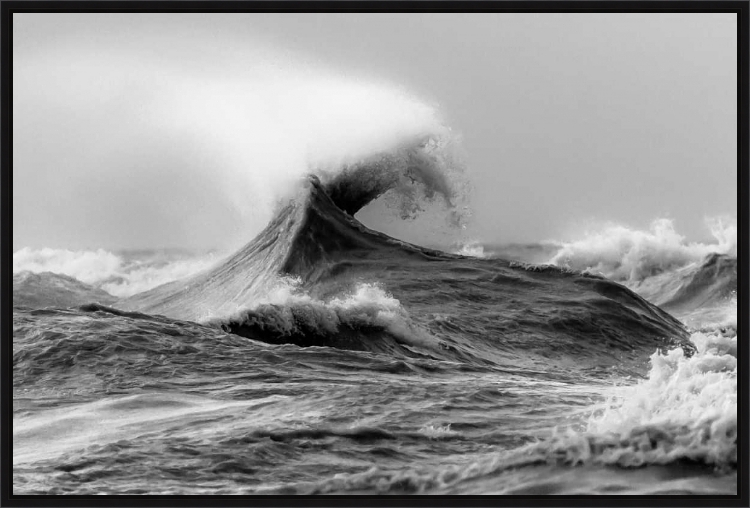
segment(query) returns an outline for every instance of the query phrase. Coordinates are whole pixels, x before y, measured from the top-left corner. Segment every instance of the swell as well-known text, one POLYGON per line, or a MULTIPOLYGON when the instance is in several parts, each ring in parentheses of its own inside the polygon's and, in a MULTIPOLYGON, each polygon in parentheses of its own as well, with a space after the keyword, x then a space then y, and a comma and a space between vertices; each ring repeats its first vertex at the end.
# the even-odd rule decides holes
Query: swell
MULTIPOLYGON (((608 404, 610 417, 585 433, 555 436, 540 442, 521 429, 538 421, 545 427, 553 417, 538 410, 557 397, 539 398, 526 381, 496 373, 475 385, 476 374, 446 382, 444 376, 424 376, 418 367, 425 362, 394 362, 384 355, 356 354, 335 349, 271 346, 191 323, 90 305, 68 310, 14 311, 14 389, 78 390, 50 409, 50 396, 38 399, 39 414, 18 413, 15 460, 49 459, 13 471, 17 474, 51 473, 49 484, 88 493, 110 489, 113 493, 142 484, 144 479, 164 474, 185 493, 191 485, 209 482, 244 493, 269 493, 285 476, 285 493, 455 493, 522 492, 521 487, 544 489, 555 484, 574 488, 582 473, 629 475, 645 465, 643 476, 659 475, 657 465, 678 473, 685 465, 696 468, 696 475, 715 477, 714 466, 732 473, 736 470, 736 408, 726 403, 736 398, 737 338, 695 335, 698 353, 689 359, 677 350, 651 356, 652 371, 648 381, 627 388, 625 405, 608 404), (363 410, 349 401, 368 401, 373 412, 361 421, 363 410), (705 409, 707 404, 724 412, 718 419, 705 409), (359 473, 351 468, 352 457, 363 462, 359 473), (138 432, 122 432, 127 424, 137 424, 138 432), (389 372, 417 375, 392 379, 389 372), (294 420, 309 411, 311 420, 294 420)), ((516 267, 511 274, 533 277, 518 286, 550 279, 597 284, 605 281, 552 269, 532 270, 516 267)), ((570 398, 569 385, 534 377, 539 395, 556 390, 585 407, 589 391, 570 398)), ((448 375, 456 373, 447 362, 437 362, 448 375)), ((510 276, 492 283, 509 284, 510 276)), ((632 477, 617 476, 621 483, 632 477)))
MULTIPOLYGON (((276 287, 282 274, 300 277, 307 286, 325 277, 339 261, 364 259, 379 256, 394 259, 417 256, 421 259, 450 259, 460 257, 400 241, 369 229, 337 206, 317 177, 311 175, 306 183, 306 194, 290 201, 282 207, 266 228, 253 240, 215 268, 186 279, 164 285, 121 301, 123 308, 163 314, 179 319, 202 320, 235 312, 255 301, 259 301, 276 287)), ((364 206, 363 196, 372 194, 359 193, 355 200, 350 192, 345 194, 345 204, 351 207, 354 201, 364 206)), ((334 180, 333 186, 340 189, 340 180, 334 180)))
POLYGON ((605 369, 613 365, 644 362, 655 347, 687 339, 686 330, 678 321, 623 286, 603 278, 550 266, 528 266, 497 259, 476 259, 434 250, 404 242, 365 227, 350 214, 371 200, 401 184, 405 174, 450 200, 443 180, 423 169, 431 165, 401 153, 347 168, 332 178, 309 176, 299 196, 285 203, 265 229, 243 248, 212 269, 117 302, 120 308, 200 322, 262 342, 328 347, 415 357, 420 355, 474 364, 519 364, 536 371, 551 361, 563 367, 605 369))
MULTIPOLYGON (((365 351, 385 354, 392 357, 402 357, 444 359, 449 358, 442 353, 440 342, 414 324, 398 301, 381 294, 382 299, 373 299, 369 301, 357 301, 356 294, 354 298, 324 302, 308 298, 292 298, 282 304, 264 304, 241 312, 229 318, 211 321, 207 323, 231 333, 273 344, 293 344, 303 347, 322 346, 354 351, 365 351)), ((370 288, 360 287, 357 292, 367 292, 370 288)))
POLYGON ((701 261, 676 270, 649 277, 641 281, 628 284, 629 287, 656 305, 682 318, 696 312, 710 313, 718 309, 726 308, 737 293, 737 258, 724 254, 713 253, 708 255, 701 261))
POLYGON ((116 297, 102 290, 66 275, 49 272, 35 273, 28 271, 13 274, 13 305, 37 308, 52 306, 71 306, 94 302, 105 304, 110 304, 116 301, 116 297))
POLYGON ((658 219, 651 224, 649 231, 634 230, 623 226, 610 226, 600 232, 591 234, 580 240, 562 244, 550 263, 578 270, 591 270, 602 273, 609 278, 628 284, 635 284, 646 279, 662 274, 676 271, 694 264, 699 264, 712 254, 724 254, 736 259, 736 222, 726 218, 707 219, 707 223, 716 243, 688 243, 685 238, 675 230, 673 221, 666 219, 658 219))
POLYGON ((700 307, 725 303, 737 291, 737 259, 726 255, 718 254, 710 254, 695 272, 691 273, 682 280, 679 288, 668 300, 663 303, 662 307, 668 310, 673 310, 682 312, 694 310, 700 307))
MULTIPOLYGON (((69 309, 30 309, 18 307, 13 310, 13 387, 17 396, 26 397, 34 393, 53 395, 65 394, 67 404, 135 390, 182 391, 187 389, 194 394, 210 395, 228 379, 252 379, 258 385, 238 383, 226 395, 244 396, 251 392, 254 397, 286 392, 277 386, 291 375, 300 376, 322 373, 329 379, 347 379, 355 372, 379 372, 403 375, 440 371, 455 372, 456 365, 425 358, 395 358, 391 355, 373 355, 332 348, 301 348, 284 344, 274 345, 225 332, 216 327, 134 312, 126 312, 94 303, 69 309)), ((46 397, 37 402, 45 406, 46 397)))

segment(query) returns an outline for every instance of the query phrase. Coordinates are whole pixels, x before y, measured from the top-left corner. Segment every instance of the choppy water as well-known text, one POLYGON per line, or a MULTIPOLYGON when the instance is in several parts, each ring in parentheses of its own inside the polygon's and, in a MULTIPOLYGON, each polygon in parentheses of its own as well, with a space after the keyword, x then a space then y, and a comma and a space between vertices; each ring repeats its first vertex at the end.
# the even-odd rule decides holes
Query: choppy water
MULTIPOLYGON (((126 290, 135 272, 148 273, 149 263, 117 265, 120 279, 104 278, 92 286, 59 274, 18 272, 14 281, 13 342, 13 494, 329 494, 400 493, 453 494, 735 494, 737 489, 737 364, 736 257, 715 254, 624 279, 600 269, 582 272, 569 248, 564 266, 534 265, 490 255, 472 257, 413 246, 369 229, 349 215, 394 184, 392 178, 361 179, 367 165, 331 181, 310 180, 303 195, 288 202, 259 236, 225 260, 192 260, 198 273, 143 292, 126 290), (121 292, 115 296, 100 293, 114 284, 121 292)), ((545 247, 516 247, 513 252, 538 256, 545 247)), ((400 164, 400 156, 379 163, 377 175, 391 175, 381 165, 400 164)), ((18 257, 27 260, 35 253, 25 250, 18 257)))

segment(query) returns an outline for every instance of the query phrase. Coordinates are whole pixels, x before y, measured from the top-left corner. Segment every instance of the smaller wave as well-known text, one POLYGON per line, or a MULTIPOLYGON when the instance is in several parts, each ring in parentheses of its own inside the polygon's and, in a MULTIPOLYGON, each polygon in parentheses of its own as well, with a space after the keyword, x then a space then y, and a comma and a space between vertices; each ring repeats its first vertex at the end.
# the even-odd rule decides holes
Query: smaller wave
MULTIPOLYGON (((300 491, 306 493, 353 492, 364 493, 411 493, 464 491, 473 493, 477 486, 485 492, 489 481, 500 493, 518 487, 513 473, 529 468, 524 480, 544 491, 550 476, 569 466, 593 466, 592 475, 602 471, 596 467, 606 465, 629 469, 678 463, 693 463, 729 473, 737 466, 737 411, 736 398, 737 335, 716 332, 695 333, 692 337, 698 352, 688 358, 679 347, 666 353, 657 351, 651 358, 652 368, 648 379, 640 383, 617 389, 617 394, 591 417, 586 429, 577 432, 569 428, 553 432, 552 437, 517 448, 469 459, 466 463, 436 467, 424 466, 393 471, 374 468, 361 473, 342 475, 313 484, 300 486, 300 491), (545 467, 541 478, 535 467, 545 467), (510 475, 510 480, 502 480, 500 475, 510 475)), ((429 438, 446 438, 451 431, 448 427, 424 426, 419 432, 429 438)))
POLYGON ((129 253, 115 253, 102 249, 73 251, 75 250, 46 248, 34 249, 26 247, 13 253, 13 270, 14 274, 26 271, 34 273, 50 272, 69 276, 117 297, 127 297, 177 279, 183 278, 211 267, 221 258, 215 254, 190 255, 183 253, 164 251, 149 251, 129 253))
POLYGON ((736 221, 723 217, 707 220, 707 225, 717 242, 708 244, 685 242, 685 238, 675 230, 673 221, 669 219, 659 219, 652 222, 648 231, 638 230, 619 225, 611 225, 598 232, 591 233, 582 239, 571 242, 563 242, 559 250, 551 259, 550 263, 571 268, 580 271, 589 271, 598 272, 611 279, 622 282, 637 282, 660 273, 681 268, 700 261, 710 254, 717 253, 736 257, 737 247, 737 230, 736 221))
POLYGON ((462 244, 455 249, 452 253, 464 256, 478 258, 487 258, 491 256, 491 254, 485 251, 484 245, 478 241, 469 241, 462 244))
POLYGON ((650 277, 635 283, 626 283, 630 289, 682 320, 685 324, 694 329, 700 329, 708 327, 716 328, 722 326, 722 323, 733 316, 736 324, 737 259, 720 254, 711 254, 700 263, 694 263, 683 268, 650 277))
POLYGON ((736 331, 724 329, 692 333, 691 340, 696 347, 696 353, 688 358, 680 347, 667 352, 658 351, 651 356, 651 369, 648 379, 633 386, 624 387, 611 397, 604 409, 598 411, 590 418, 586 434, 569 434, 558 438, 553 445, 554 453, 562 453, 573 462, 592 460, 602 463, 633 467, 649 464, 664 464, 680 460, 690 460, 722 468, 736 466, 737 444, 737 339, 736 331))
POLYGON ((427 437, 432 440, 437 440, 448 439, 462 436, 457 432, 450 429, 451 425, 450 424, 439 426, 441 425, 428 424, 430 425, 425 425, 419 429, 418 433, 427 437))
POLYGON ((375 283, 358 283, 351 292, 325 300, 314 298, 300 289, 300 280, 292 278, 280 278, 279 283, 264 299, 259 301, 250 308, 240 309, 224 317, 206 315, 202 321, 207 324, 221 327, 227 331, 270 343, 293 343, 303 346, 329 346, 347 349, 381 351, 386 344, 379 343, 385 338, 377 332, 385 332, 400 344, 433 350, 439 350, 439 343, 433 336, 413 323, 399 301, 375 283))
POLYGON ((56 274, 49 272, 33 273, 29 271, 14 272, 13 281, 13 305, 23 306, 35 308, 50 307, 67 307, 96 302, 109 305, 118 299, 102 290, 89 285, 69 276, 56 274))

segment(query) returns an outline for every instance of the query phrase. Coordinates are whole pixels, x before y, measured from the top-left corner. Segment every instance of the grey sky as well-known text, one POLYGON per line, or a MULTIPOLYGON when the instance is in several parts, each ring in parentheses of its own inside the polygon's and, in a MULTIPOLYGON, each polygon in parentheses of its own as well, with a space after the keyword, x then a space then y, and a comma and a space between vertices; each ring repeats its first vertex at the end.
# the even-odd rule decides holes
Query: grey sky
MULTIPOLYGON (((164 101, 184 92, 171 90, 165 83, 201 87, 202 74, 217 82, 239 70, 252 74, 253 62, 292 61, 349 79, 393 83, 439 109, 449 125, 462 135, 469 178, 473 184, 474 238, 489 242, 524 242, 580 235, 582 226, 610 220, 645 229, 657 217, 675 218, 677 230, 692 240, 708 238, 703 217, 736 213, 736 15, 728 14, 275 14, 220 15, 26 14, 14 15, 14 248, 47 246, 60 248, 211 247, 247 239, 261 227, 262 218, 242 215, 214 179, 225 152, 186 141, 191 138, 154 124, 164 101)), ((190 118, 201 126, 201 114, 219 115, 194 103, 190 118)), ((216 148, 247 142, 217 133, 216 148)))

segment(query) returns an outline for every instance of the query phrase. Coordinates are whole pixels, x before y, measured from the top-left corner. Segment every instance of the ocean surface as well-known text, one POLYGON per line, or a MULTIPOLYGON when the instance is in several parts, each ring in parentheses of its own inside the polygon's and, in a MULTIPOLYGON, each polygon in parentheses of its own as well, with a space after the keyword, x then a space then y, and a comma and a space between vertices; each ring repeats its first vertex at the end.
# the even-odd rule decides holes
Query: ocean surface
POLYGON ((13 363, 13 494, 737 494, 737 259, 728 236, 713 244, 688 244, 675 237, 668 222, 657 222, 647 233, 615 228, 577 242, 495 246, 475 242, 436 249, 403 242, 366 227, 353 216, 370 202, 404 183, 403 174, 438 194, 444 182, 413 160, 422 144, 302 181, 295 195, 280 203, 269 225, 246 245, 230 255, 176 251, 85 252, 21 249, 14 254, 13 363))

